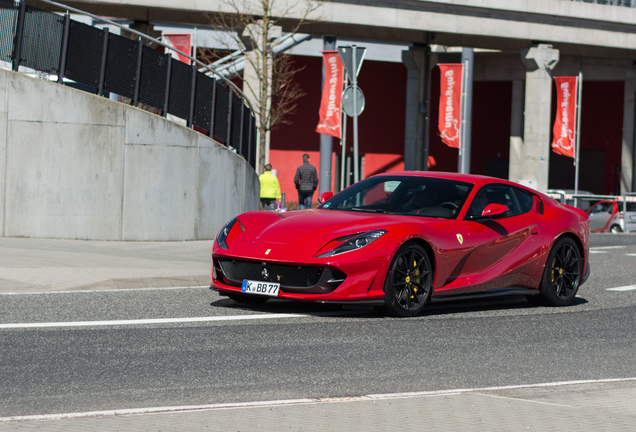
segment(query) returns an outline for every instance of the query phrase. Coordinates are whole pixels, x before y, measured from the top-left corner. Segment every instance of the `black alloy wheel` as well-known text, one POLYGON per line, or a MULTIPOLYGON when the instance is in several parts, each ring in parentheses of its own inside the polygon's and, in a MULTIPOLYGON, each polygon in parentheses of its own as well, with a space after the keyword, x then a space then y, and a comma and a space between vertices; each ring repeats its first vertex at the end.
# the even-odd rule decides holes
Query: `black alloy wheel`
POLYGON ((385 281, 385 304, 383 310, 386 314, 393 316, 408 317, 418 315, 430 298, 432 292, 433 276, 433 268, 429 257, 423 247, 416 243, 410 241, 399 248, 392 261, 385 281))
POLYGON ((583 267, 583 261, 579 247, 571 238, 561 238, 556 243, 549 254, 540 288, 540 293, 535 300, 538 300, 540 304, 551 306, 566 306, 572 304, 576 295, 582 279, 583 267))

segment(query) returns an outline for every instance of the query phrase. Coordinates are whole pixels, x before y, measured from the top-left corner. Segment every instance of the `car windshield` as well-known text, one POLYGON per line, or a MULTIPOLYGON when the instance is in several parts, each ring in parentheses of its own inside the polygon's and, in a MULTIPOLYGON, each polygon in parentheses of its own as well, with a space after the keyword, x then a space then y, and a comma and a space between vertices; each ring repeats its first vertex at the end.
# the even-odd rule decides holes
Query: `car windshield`
POLYGON ((339 193, 318 208, 352 211, 407 215, 453 219, 459 214, 473 185, 468 183, 445 179, 421 176, 380 176, 369 178, 359 182, 339 193))

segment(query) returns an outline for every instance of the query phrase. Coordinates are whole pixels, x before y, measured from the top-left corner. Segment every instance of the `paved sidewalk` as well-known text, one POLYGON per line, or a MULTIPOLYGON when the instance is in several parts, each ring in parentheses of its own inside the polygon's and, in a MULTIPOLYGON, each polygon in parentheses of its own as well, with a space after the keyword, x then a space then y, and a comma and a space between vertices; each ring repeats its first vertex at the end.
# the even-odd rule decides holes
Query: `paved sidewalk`
MULTIPOLYGON (((636 431, 636 379, 616 381, 454 391, 405 395, 383 395, 324 400, 289 401, 238 406, 221 405, 170 409, 72 414, 66 417, 39 417, 28 419, 0 419, 0 431, 160 431, 167 432, 189 430, 230 431, 350 431, 421 430, 444 431, 636 431)), ((211 241, 179 242, 116 242, 15 238, 0 238, 0 293, 51 292, 49 291, 185 286, 209 286, 211 241)))
POLYGON ((0 293, 13 292, 41 292, 71 290, 157 287, 210 286, 212 241, 170 242, 121 242, 20 238, 0 238, 0 293))
POLYGON ((463 431, 555 431, 602 432, 633 431, 636 427, 636 382, 632 381, 537 386, 491 389, 463 390, 414 395, 384 395, 316 401, 293 401, 247 406, 222 406, 176 410, 141 414, 113 413, 92 413, 83 417, 39 419, 12 421, 0 420, 0 431, 7 432, 43 431, 60 432, 88 431, 95 432, 116 432, 158 431, 167 432, 196 431, 308 431, 312 432, 335 431, 463 431))

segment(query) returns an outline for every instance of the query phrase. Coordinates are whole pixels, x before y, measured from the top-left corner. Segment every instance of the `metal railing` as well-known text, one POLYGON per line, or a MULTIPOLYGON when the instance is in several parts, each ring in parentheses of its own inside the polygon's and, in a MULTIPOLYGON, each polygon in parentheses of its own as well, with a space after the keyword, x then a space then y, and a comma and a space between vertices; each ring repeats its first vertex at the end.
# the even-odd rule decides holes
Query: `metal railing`
POLYGON ((618 203, 623 203, 621 207, 624 208, 626 203, 631 203, 636 202, 636 194, 630 193, 618 196, 616 195, 605 195, 583 194, 581 193, 577 194, 553 190, 546 194, 563 204, 567 204, 582 209, 586 211, 596 203, 600 201, 614 201, 618 203))
POLYGON ((172 115, 185 120, 188 126, 222 143, 245 158, 253 168, 256 162, 256 120, 249 101, 238 87, 211 67, 182 52, 171 47, 163 42, 104 18, 49 0, 41 0, 68 12, 64 15, 27 6, 26 0, 0 0, 0 61, 11 63, 14 71, 19 71, 21 67, 56 76, 60 84, 74 83, 103 97, 112 93, 122 96, 134 106, 141 106, 162 116, 172 115), (135 39, 111 33, 108 27, 101 29, 70 19, 69 11, 82 14, 134 35, 135 39), (191 66, 148 46, 148 42, 174 51, 191 60, 191 66), (198 70, 199 67, 219 78, 213 78, 198 70))

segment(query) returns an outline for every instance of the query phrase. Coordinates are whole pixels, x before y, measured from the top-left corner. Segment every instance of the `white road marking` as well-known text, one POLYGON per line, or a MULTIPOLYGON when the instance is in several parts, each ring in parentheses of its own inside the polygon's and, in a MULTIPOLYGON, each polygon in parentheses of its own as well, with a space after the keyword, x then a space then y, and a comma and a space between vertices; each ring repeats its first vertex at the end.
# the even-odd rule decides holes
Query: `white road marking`
POLYGON ((99 321, 56 322, 28 323, 18 323, 0 324, 0 329, 17 329, 40 328, 69 327, 115 326, 133 325, 156 324, 206 322, 232 321, 270 319, 311 317, 317 316, 310 314, 265 314, 243 315, 200 317, 178 318, 143 319, 125 320, 99 321))
POLYGON ((624 246, 618 245, 616 246, 602 246, 590 248, 591 252, 593 250, 597 251, 596 250, 615 249, 621 249, 626 247, 624 246))
POLYGON ((617 287, 605 289, 608 291, 616 291, 620 292, 636 290, 636 285, 627 285, 629 286, 617 287))
POLYGON ((0 293, 0 296, 5 295, 15 296, 22 295, 44 295, 65 294, 88 293, 97 293, 120 292, 146 291, 157 290, 163 291, 170 290, 200 289, 209 289, 209 286, 186 286, 182 287, 163 287, 159 288, 155 287, 135 288, 131 288, 92 290, 74 290, 52 291, 17 292, 12 292, 0 293))
POLYGON ((604 246, 594 247, 589 249, 590 254, 603 254, 607 253, 607 250, 616 249, 622 249, 626 247, 622 246, 618 245, 620 246, 604 246))
POLYGON ((236 403, 226 403, 203 405, 157 407, 96 411, 24 416, 0 417, 0 423, 27 421, 41 421, 71 419, 108 416, 137 415, 161 413, 178 413, 200 411, 235 409, 263 407, 270 407, 334 403, 381 400, 402 399, 414 397, 435 397, 469 393, 478 393, 492 391, 555 387, 585 384, 598 384, 636 381, 636 377, 628 378, 587 380, 541 383, 536 384, 475 388, 400 393, 384 394, 372 394, 355 397, 325 398, 314 398, 236 403))

